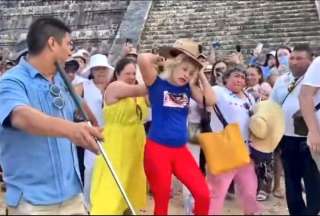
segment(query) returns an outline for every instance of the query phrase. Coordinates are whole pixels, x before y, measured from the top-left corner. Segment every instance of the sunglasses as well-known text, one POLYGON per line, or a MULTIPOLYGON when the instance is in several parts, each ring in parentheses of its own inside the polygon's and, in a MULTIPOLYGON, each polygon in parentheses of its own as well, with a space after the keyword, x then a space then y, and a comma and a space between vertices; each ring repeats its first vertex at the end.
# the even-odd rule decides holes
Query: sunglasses
POLYGON ((51 84, 49 88, 49 93, 50 91, 51 96, 53 96, 53 104, 57 109, 62 110, 65 105, 65 101, 63 97, 62 96, 60 88, 54 84, 51 84))
POLYGON ((248 104, 247 102, 243 104, 245 109, 249 112, 248 113, 249 117, 250 117, 254 114, 251 108, 250 107, 249 102, 248 104))

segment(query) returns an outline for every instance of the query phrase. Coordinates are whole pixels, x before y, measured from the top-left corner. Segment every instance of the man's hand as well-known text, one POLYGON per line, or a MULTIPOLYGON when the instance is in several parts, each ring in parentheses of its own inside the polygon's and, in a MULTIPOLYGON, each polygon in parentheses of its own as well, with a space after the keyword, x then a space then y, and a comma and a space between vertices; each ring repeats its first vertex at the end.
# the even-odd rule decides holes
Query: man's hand
POLYGON ((320 153, 320 133, 316 132, 313 132, 309 131, 308 136, 308 141, 310 145, 310 148, 313 152, 320 153))
POLYGON ((99 148, 97 143, 96 140, 102 140, 103 138, 102 131, 103 130, 97 127, 92 127, 86 122, 82 122, 80 123, 74 123, 72 129, 69 133, 69 139, 75 144, 91 151, 96 154, 99 154, 99 148))

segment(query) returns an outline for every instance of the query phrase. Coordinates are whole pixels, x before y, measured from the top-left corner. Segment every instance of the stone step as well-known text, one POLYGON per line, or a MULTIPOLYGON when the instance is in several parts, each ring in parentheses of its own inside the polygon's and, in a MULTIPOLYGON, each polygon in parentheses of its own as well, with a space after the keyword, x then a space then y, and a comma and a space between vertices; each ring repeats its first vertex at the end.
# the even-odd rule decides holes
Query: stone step
MULTIPOLYGON (((100 29, 87 29, 85 28, 77 30, 72 31, 71 35, 72 35, 73 38, 78 40, 95 39, 100 39, 112 37, 114 36, 117 30, 118 25, 113 25, 115 26, 110 26, 110 28, 100 29)), ((15 41, 19 38, 21 34, 25 33, 25 31, 21 30, 13 30, 6 34, 0 33, 0 41, 15 41)))
POLYGON ((248 16, 234 17, 227 17, 223 18, 215 17, 199 17, 195 19, 183 17, 180 18, 170 17, 169 16, 157 19, 150 18, 147 22, 146 27, 151 26, 157 26, 161 25, 170 27, 170 24, 175 24, 172 26, 177 26, 180 24, 187 24, 191 23, 195 25, 205 23, 214 25, 224 23, 230 22, 230 25, 240 25, 246 23, 252 24, 255 23, 288 23, 301 21, 302 22, 319 21, 317 13, 309 13, 307 14, 298 14, 296 15, 283 17, 283 16, 277 17, 279 16, 265 17, 252 17, 248 16))
MULTIPOLYGON (((299 21, 285 23, 279 22, 281 23, 269 23, 269 22, 249 24, 239 24, 241 23, 229 25, 225 23, 222 27, 220 24, 212 23, 201 23, 189 25, 182 25, 185 27, 182 29, 187 29, 191 31, 199 31, 204 29, 207 31, 215 32, 219 32, 222 30, 219 28, 223 27, 223 31, 227 30, 228 31, 253 31, 261 29, 265 29, 273 31, 283 30, 281 29, 286 28, 289 30, 292 29, 309 29, 320 28, 320 25, 318 20, 310 22, 304 22, 304 20, 299 21)), ((164 26, 159 26, 153 25, 155 26, 146 26, 144 29, 152 34, 157 33, 161 34, 167 32, 171 33, 177 31, 180 27, 168 26, 170 25, 164 26)))
POLYGON ((269 42, 270 41, 275 41, 289 38, 292 40, 296 38, 303 38, 301 37, 310 38, 319 38, 320 40, 320 32, 318 29, 317 33, 312 33, 306 34, 303 32, 293 32, 291 33, 283 32, 259 34, 250 35, 248 34, 240 34, 242 33, 231 35, 233 34, 219 35, 211 35, 207 33, 196 33, 189 36, 184 33, 178 33, 170 35, 171 34, 159 35, 143 35, 142 40, 145 41, 151 41, 155 42, 162 41, 169 41, 173 42, 175 39, 189 37, 193 38, 198 41, 214 40, 221 41, 221 43, 228 44, 228 41, 232 41, 249 40, 249 39, 253 40, 269 42))
POLYGON ((163 1, 159 0, 161 1, 154 1, 154 6, 158 7, 156 8, 166 7, 166 8, 174 6, 188 7, 190 6, 199 5, 207 7, 223 7, 230 6, 234 7, 249 6, 257 6, 262 7, 269 6, 290 5, 288 6, 298 3, 303 4, 307 4, 314 3, 314 0, 287 0, 269 1, 261 0, 263 1, 255 0, 248 0, 246 1, 242 0, 234 1, 234 2, 222 0, 206 1, 198 0, 200 1, 190 1, 184 2, 171 0, 167 1, 163 1))
POLYGON ((99 4, 99 7, 96 7, 96 5, 89 2, 74 3, 68 4, 47 5, 41 6, 43 5, 37 6, 32 6, 20 8, 19 7, 15 8, 10 8, 0 9, 1 15, 3 17, 22 16, 41 15, 71 13, 78 11, 85 12, 92 12, 100 13, 108 11, 126 10, 127 6, 127 3, 123 1, 117 2, 112 1, 108 2, 104 2, 99 4))
MULTIPOLYGON (((123 16, 123 12, 115 13, 113 12, 108 14, 108 13, 91 14, 89 13, 80 13, 74 12, 76 13, 68 14, 66 13, 61 16, 55 14, 54 17, 64 20, 67 25, 72 29, 80 29, 84 27, 88 27, 93 29, 106 28, 115 24, 119 24, 123 16)), ((27 16, 22 19, 20 16, 13 17, 6 21, 5 18, 0 16, 0 23, 2 23, 1 30, 2 31, 18 30, 21 29, 27 30, 29 26, 32 22, 35 17, 33 16, 27 16)))
POLYGON ((167 15, 161 15, 157 16, 151 15, 147 21, 159 23, 159 21, 164 20, 186 20, 190 21, 203 20, 212 20, 216 22, 223 21, 236 20, 240 19, 241 20, 246 20, 250 18, 250 19, 254 20, 285 19, 295 18, 300 17, 315 17, 317 15, 316 10, 313 9, 309 11, 300 11, 292 13, 280 14, 269 15, 257 14, 249 13, 245 14, 243 13, 235 14, 231 14, 224 16, 216 16, 211 14, 207 15, 200 14, 194 13, 190 13, 187 17, 180 14, 180 15, 175 14, 167 15))
MULTIPOLYGON (((253 13, 251 12, 258 14, 275 14, 279 13, 280 14, 284 11, 288 11, 290 12, 303 9, 297 5, 292 5, 290 6, 281 6, 277 7, 269 6, 262 9, 257 9, 248 7, 240 8, 224 7, 218 8, 216 7, 213 9, 209 7, 205 8, 200 6, 195 6, 191 8, 173 7, 171 7, 167 9, 158 9, 157 7, 157 10, 151 13, 151 15, 155 14, 156 15, 166 15, 171 13, 175 11, 183 11, 186 13, 204 13, 221 14, 225 13, 227 11, 233 11, 233 13, 253 13)), ((304 6, 305 10, 309 10, 313 8, 314 9, 316 4, 312 3, 314 4, 309 4, 304 6)))
POLYGON ((194 6, 193 8, 173 7, 168 8, 161 10, 161 8, 157 8, 157 10, 151 12, 151 16, 154 15, 162 15, 173 14, 171 13, 178 10, 182 10, 187 13, 199 13, 204 14, 208 13, 217 14, 225 13, 226 11, 233 10, 232 14, 241 12, 242 13, 251 12, 249 13, 264 14, 275 14, 280 13, 284 11, 289 12, 293 12, 299 10, 311 10, 311 9, 315 10, 315 5, 313 2, 312 4, 308 4, 303 6, 303 8, 299 7, 299 5, 294 5, 294 4, 289 6, 283 5, 277 7, 271 6, 262 9, 260 8, 257 9, 255 8, 246 7, 242 8, 224 7, 218 8, 220 7, 215 7, 214 10, 209 10, 212 8, 208 7, 194 6))

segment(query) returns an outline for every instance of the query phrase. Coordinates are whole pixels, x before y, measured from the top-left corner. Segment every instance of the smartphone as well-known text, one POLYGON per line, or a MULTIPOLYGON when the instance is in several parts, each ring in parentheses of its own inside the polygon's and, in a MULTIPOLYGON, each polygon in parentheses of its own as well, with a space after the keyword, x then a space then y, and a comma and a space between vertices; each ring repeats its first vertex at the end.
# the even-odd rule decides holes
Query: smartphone
POLYGON ((221 47, 221 45, 219 41, 216 41, 212 43, 212 47, 216 49, 221 47))
POLYGON ((132 45, 133 43, 132 44, 132 39, 131 38, 127 38, 126 41, 126 45, 132 45))
POLYGON ((258 54, 260 54, 262 51, 263 47, 263 43, 259 42, 256 47, 255 49, 258 54))
POLYGON ((241 52, 241 45, 239 44, 236 45, 236 50, 237 52, 241 52))

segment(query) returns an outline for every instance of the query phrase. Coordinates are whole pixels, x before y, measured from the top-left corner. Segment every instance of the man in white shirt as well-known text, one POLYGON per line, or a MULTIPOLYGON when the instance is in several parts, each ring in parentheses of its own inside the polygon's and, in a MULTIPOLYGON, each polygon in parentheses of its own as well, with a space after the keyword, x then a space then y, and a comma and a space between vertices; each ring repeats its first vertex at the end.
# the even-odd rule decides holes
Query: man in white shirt
POLYGON ((320 119, 320 111, 314 109, 320 102, 320 76, 319 72, 320 68, 320 57, 317 57, 310 66, 306 74, 302 84, 303 84, 300 94, 300 104, 302 104, 301 109, 303 116, 309 130, 308 137, 308 143, 310 146, 314 160, 316 161, 319 171, 320 169, 320 129, 319 125, 320 119))
POLYGON ((312 52, 308 45, 297 45, 294 49, 290 56, 289 65, 291 72, 283 75, 277 79, 271 95, 272 100, 280 104, 285 114, 285 121, 286 125, 285 134, 280 143, 281 155, 284 170, 287 202, 289 213, 295 215, 315 215, 319 213, 320 205, 320 175, 316 165, 311 155, 309 148, 306 143, 306 136, 301 136, 296 134, 294 128, 293 114, 297 112, 300 108, 298 97, 302 85, 302 81, 307 70, 312 61, 312 52), (303 192, 301 180, 304 182, 307 202, 305 203, 302 196, 303 192))

